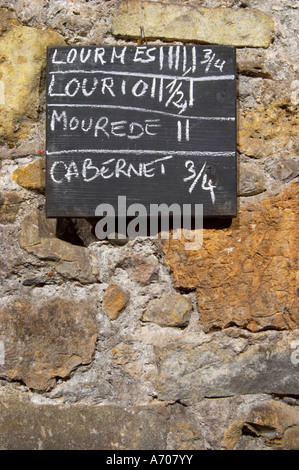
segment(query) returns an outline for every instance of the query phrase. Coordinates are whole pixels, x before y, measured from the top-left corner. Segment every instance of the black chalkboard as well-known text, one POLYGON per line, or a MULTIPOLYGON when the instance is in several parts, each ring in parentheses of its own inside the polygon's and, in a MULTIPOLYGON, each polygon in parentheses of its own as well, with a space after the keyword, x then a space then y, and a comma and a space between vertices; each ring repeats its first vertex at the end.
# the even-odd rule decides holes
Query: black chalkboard
POLYGON ((47 55, 47 133, 46 210, 47 217, 94 217, 96 207, 102 203, 110 203, 117 210, 118 196, 126 196, 128 204, 139 202, 148 208, 150 204, 203 204, 204 217, 235 217, 237 212, 236 175, 236 83, 235 48, 225 46, 130 46, 102 47, 90 46, 68 47, 49 47, 47 55))

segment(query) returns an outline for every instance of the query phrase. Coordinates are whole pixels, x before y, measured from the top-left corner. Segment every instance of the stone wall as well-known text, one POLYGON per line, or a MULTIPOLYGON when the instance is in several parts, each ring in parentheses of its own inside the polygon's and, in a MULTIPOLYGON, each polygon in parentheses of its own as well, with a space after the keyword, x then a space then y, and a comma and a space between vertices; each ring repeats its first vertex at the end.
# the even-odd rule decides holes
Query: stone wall
POLYGON ((0 217, 1 236, 0 375, 0 449, 157 449, 161 450, 252 449, 299 449, 299 320, 298 297, 298 114, 299 92, 298 61, 298 2, 294 0, 197 0, 174 1, 65 0, 0 0, 0 142, 1 174, 0 217), (140 238, 129 240, 100 241, 95 237, 93 221, 82 219, 45 219, 45 53, 47 45, 136 44, 141 24, 150 44, 181 43, 229 44, 237 46, 238 84, 238 176, 239 216, 231 222, 215 221, 204 225, 202 250, 185 251, 183 241, 140 238))

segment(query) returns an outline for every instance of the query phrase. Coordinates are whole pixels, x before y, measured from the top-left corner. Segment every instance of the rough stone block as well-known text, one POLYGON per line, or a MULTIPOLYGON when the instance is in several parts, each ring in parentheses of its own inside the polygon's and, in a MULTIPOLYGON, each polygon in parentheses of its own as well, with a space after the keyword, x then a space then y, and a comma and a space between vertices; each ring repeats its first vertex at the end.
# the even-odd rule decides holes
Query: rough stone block
POLYGON ((14 396, 1 396, 0 410, 0 449, 5 450, 137 450, 156 450, 165 449, 166 445, 168 413, 164 405, 145 406, 127 408, 120 406, 62 405, 58 406, 48 405, 35 405, 25 398, 21 399, 14 396))
POLYGON ((113 35, 118 36, 132 37, 136 38, 140 37, 140 26, 143 26, 146 38, 153 39, 188 41, 194 41, 213 44, 221 44, 239 46, 262 47, 269 47, 272 35, 273 21, 269 16, 260 11, 252 9, 235 10, 227 8, 196 8, 190 5, 176 4, 165 4, 158 2, 129 0, 122 2, 113 23, 113 35))
POLYGON ((253 445, 254 449, 263 439, 267 447, 278 450, 299 450, 299 414, 296 407, 291 407, 282 402, 272 401, 253 406, 252 409, 244 411, 235 419, 230 423, 224 434, 223 443, 224 448, 228 450, 233 450, 244 449, 244 444, 249 437, 258 442, 253 445))
POLYGON ((133 254, 127 256, 123 259, 119 261, 118 266, 124 269, 128 270, 130 276, 135 280, 141 284, 147 285, 154 281, 158 279, 159 273, 159 264, 155 256, 151 255, 145 257, 139 254, 133 254))
POLYGON ((129 297, 128 293, 126 292, 118 286, 113 284, 110 284, 104 294, 103 301, 102 305, 105 312, 112 320, 117 319, 125 307, 128 301, 129 297))
POLYGON ((22 226, 20 237, 20 246, 28 252, 33 254, 42 259, 57 261, 55 268, 63 277, 70 279, 77 279, 84 284, 89 283, 96 282, 98 274, 98 272, 93 262, 92 256, 85 247, 74 245, 65 241, 56 238, 56 219, 47 219, 42 211, 34 211, 25 217, 22 226))
POLYGON ((254 394, 296 395, 298 392, 299 366, 292 362, 292 341, 298 341, 298 333, 293 335, 275 336, 275 334, 264 335, 259 341, 252 337, 252 344, 240 350, 234 350, 234 344, 238 341, 223 339, 219 340, 215 339, 203 344, 174 344, 164 347, 156 348, 157 362, 159 368, 158 379, 158 396, 159 400, 178 401, 188 404, 195 403, 200 399, 206 397, 219 397, 254 394))
POLYGON ((203 247, 199 250, 189 251, 184 249, 184 240, 167 240, 162 244, 166 257, 166 261, 173 273, 176 287, 196 289, 200 321, 206 332, 234 325, 256 331, 266 328, 281 329, 292 329, 299 326, 299 315, 297 285, 297 261, 299 245, 298 232, 298 184, 294 183, 289 189, 258 204, 249 205, 239 211, 239 217, 226 228, 206 228, 203 232, 203 247))
POLYGON ((38 117, 38 109, 42 72, 45 68, 46 64, 46 47, 52 45, 64 45, 64 39, 58 34, 50 30, 40 30, 30 27, 19 25, 17 21, 10 21, 7 11, 0 9, 0 20, 2 36, 0 38, 0 61, 1 65, 0 74, 0 79, 2 83, 2 99, 0 119, 0 143, 15 143, 17 139, 26 136, 32 124, 38 117))
POLYGON ((18 167, 13 173, 12 176, 13 181, 19 185, 27 189, 32 190, 44 191, 45 187, 45 159, 39 159, 27 165, 18 167))
POLYGON ((22 199, 17 193, 8 191, 9 192, 4 192, 0 194, 0 224, 5 224, 3 225, 14 223, 20 208, 20 204, 22 199))
POLYGON ((142 322, 153 322, 164 327, 170 326, 171 327, 185 327, 188 325, 191 315, 192 305, 189 299, 178 294, 173 294, 166 294, 160 298, 151 300, 147 305, 146 309, 142 317, 142 322))
POLYGON ((4 345, 4 359, 0 365, 0 377, 24 383, 30 388, 41 391, 49 389, 55 385, 57 377, 67 377, 74 368, 81 364, 87 364, 92 362, 98 331, 95 315, 95 306, 92 300, 88 301, 76 301, 71 298, 54 298, 49 300, 27 297, 13 297, 1 308, 0 323, 1 339, 4 345))
POLYGON ((257 167, 251 164, 240 164, 240 172, 238 184, 238 196, 251 196, 259 194, 266 191, 266 185, 265 178, 261 170, 257 167))
POLYGON ((299 117, 297 111, 293 112, 290 107, 290 99, 278 99, 273 101, 268 105, 259 104, 255 109, 243 109, 240 113, 238 136, 238 148, 239 152, 251 157, 258 159, 273 156, 279 153, 284 153, 294 151, 295 154, 298 144, 298 133, 299 117))

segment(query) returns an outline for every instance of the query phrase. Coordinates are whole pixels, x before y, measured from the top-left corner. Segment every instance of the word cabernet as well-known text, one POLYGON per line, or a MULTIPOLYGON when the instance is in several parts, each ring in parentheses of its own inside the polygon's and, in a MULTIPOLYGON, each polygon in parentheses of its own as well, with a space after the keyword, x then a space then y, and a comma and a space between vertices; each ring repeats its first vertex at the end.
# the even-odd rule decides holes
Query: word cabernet
POLYGON ((112 158, 105 161, 98 166, 94 165, 91 158, 88 158, 83 161, 82 167, 79 171, 79 164, 74 161, 74 160, 67 164, 65 161, 56 161, 51 165, 50 172, 51 178, 54 183, 59 184, 63 183, 64 181, 71 182, 73 178, 80 178, 80 175, 84 182, 90 182, 99 177, 106 179, 123 176, 130 178, 134 176, 150 178, 154 177, 157 172, 159 172, 164 175, 165 173, 165 161, 174 158, 170 155, 165 157, 160 158, 147 162, 140 162, 134 165, 133 163, 129 163, 123 158, 118 159, 112 158))

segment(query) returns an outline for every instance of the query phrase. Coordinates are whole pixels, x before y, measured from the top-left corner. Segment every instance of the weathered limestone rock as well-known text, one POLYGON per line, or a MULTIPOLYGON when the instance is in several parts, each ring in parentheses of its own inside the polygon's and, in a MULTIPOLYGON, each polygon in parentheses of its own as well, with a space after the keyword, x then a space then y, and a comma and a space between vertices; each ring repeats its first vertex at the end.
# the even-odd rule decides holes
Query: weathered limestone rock
POLYGON ((236 325, 256 332, 265 328, 290 329, 298 327, 299 319, 298 298, 296 288, 296 273, 299 244, 298 235, 298 184, 293 183, 292 187, 277 196, 272 197, 261 203, 250 205, 240 211, 238 218, 234 220, 229 228, 205 228, 203 234, 203 247, 197 251, 184 250, 184 240, 167 240, 162 244, 166 257, 166 261, 172 270, 176 286, 184 288, 196 288, 200 322, 206 331, 236 325))
POLYGON ((104 450, 160 450, 166 448, 168 412, 164 405, 158 404, 150 406, 127 407, 119 406, 65 405, 55 406, 46 404, 40 405, 31 403, 26 396, 22 398, 2 393, 0 407, 0 447, 4 450, 104 450))
POLYGON ((238 149, 240 152, 257 159, 270 156, 287 149, 287 150, 296 152, 298 144, 298 135, 299 117, 297 112, 290 109, 290 101, 285 99, 272 101, 268 106, 258 105, 255 109, 249 110, 245 109, 241 111, 240 115, 238 135, 238 149))
POLYGON ((137 254, 133 254, 127 256, 118 263, 118 266, 122 268, 127 269, 131 277, 141 284, 146 285, 158 279, 159 273, 159 265, 157 260, 155 256, 151 255, 145 257, 141 255, 137 254))
POLYGON ((0 224, 7 224, 14 223, 19 210, 22 199, 17 193, 8 191, 0 193, 0 224))
POLYGON ((265 63, 266 61, 266 55, 265 51, 260 49, 245 48, 236 49, 236 56, 237 68, 238 72, 249 76, 270 78, 271 77, 265 63))
POLYGON ((263 47, 269 47, 272 34, 273 22, 269 16, 262 12, 252 9, 234 10, 227 8, 195 8, 191 6, 180 4, 163 4, 158 2, 129 0, 122 2, 113 23, 113 32, 114 36, 140 37, 140 26, 143 26, 147 38, 156 38, 169 40, 192 41, 214 44, 222 44, 238 46, 263 47))
POLYGON ((32 190, 44 191, 45 187, 45 159, 39 159, 27 165, 18 167, 13 173, 12 176, 13 181, 19 185, 27 189, 32 190))
POLYGON ((176 403, 171 408, 169 423, 169 430, 167 438, 167 449, 176 450, 201 450, 205 449, 205 442, 204 435, 200 420, 197 417, 195 413, 190 413, 188 408, 176 403))
POLYGON ((238 196, 251 196, 259 194, 265 191, 266 189, 265 179, 261 171, 255 166, 251 164, 240 164, 240 172, 238 184, 238 196))
POLYGON ((158 398, 172 402, 179 401, 186 404, 195 403, 200 399, 206 397, 219 397, 254 394, 297 395, 298 391, 299 365, 292 362, 292 341, 298 341, 298 333, 282 335, 276 332, 271 334, 267 333, 262 336, 256 337, 251 336, 248 342, 233 338, 229 339, 222 336, 218 336, 209 342, 201 344, 174 344, 155 348, 158 368, 157 388, 158 398))
POLYGON ((188 325, 191 315, 192 305, 189 299, 178 294, 170 294, 162 295, 162 298, 150 300, 142 317, 142 322, 153 322, 163 327, 185 327, 188 325))
POLYGON ((51 238, 56 236, 56 229, 57 219, 47 219, 42 211, 36 210, 27 215, 24 219, 20 236, 20 246, 30 252, 33 252, 34 246, 38 246, 43 238, 51 238))
POLYGON ((67 377, 74 368, 81 364, 87 364, 92 361, 98 332, 95 316, 95 304, 92 300, 88 301, 77 301, 72 298, 54 298, 50 300, 12 297, 5 307, 1 307, 0 323, 1 339, 4 344, 4 359, 0 367, 0 377, 8 379, 22 381, 29 387, 40 391, 44 391, 54 386, 56 382, 56 377, 67 377))
POLYGON ((298 176, 299 174, 299 160, 297 160, 289 158, 279 158, 271 172, 271 174, 274 178, 285 182, 290 180, 298 176))
POLYGON ((291 407, 281 402, 273 401, 268 403, 257 405, 250 410, 246 410, 230 423, 224 434, 223 442, 223 447, 228 450, 236 450, 244 448, 244 441, 250 436, 256 440, 263 440, 269 448, 277 450, 299 450, 299 414, 296 407, 291 407))
POLYGON ((113 284, 110 284, 104 294, 102 306, 106 314, 113 320, 117 319, 125 307, 128 301, 129 297, 127 292, 126 292, 118 286, 113 284))
POLYGON ((45 215, 40 211, 34 211, 26 216, 23 222, 20 237, 20 246, 28 252, 33 254, 42 259, 57 261, 55 268, 58 273, 69 279, 78 279, 82 284, 96 282, 98 273, 91 256, 85 247, 74 245, 56 238, 56 219, 46 219, 45 215))
POLYGON ((0 9, 0 18, 2 37, 0 37, 0 81, 2 91, 0 105, 1 112, 0 117, 0 143, 14 143, 19 138, 23 137, 27 134, 31 124, 38 116, 38 109, 41 79, 42 72, 45 68, 46 62, 46 47, 52 45, 60 45, 64 44, 63 38, 52 30, 40 30, 29 27, 21 26, 15 21, 10 20, 7 11, 0 9))
POLYGON ((203 450, 207 449, 226 450, 298 450, 298 412, 296 407, 263 395, 243 396, 200 400, 195 408, 183 406, 177 403, 169 406, 157 403, 145 406, 132 406, 76 404, 41 404, 26 395, 21 396, 6 389, 0 396, 0 448, 4 450, 132 450, 203 450))
POLYGON ((146 381, 155 381, 156 377, 156 369, 154 363, 155 359, 153 351, 147 349, 145 345, 140 350, 140 345, 135 342, 128 343, 120 342, 111 349, 110 353, 113 363, 113 367, 125 372, 135 379, 142 382, 143 387, 146 381))
MULTIPOLYGON (((199 400, 196 410, 195 417, 203 425, 205 448, 221 450, 247 450, 296 449, 296 433, 298 438, 298 421, 299 413, 295 398, 293 406, 286 403, 288 398, 280 398, 259 394, 257 395, 247 395, 222 398, 205 399, 199 400)), ((193 407, 184 407, 187 411, 191 411, 193 407)))

